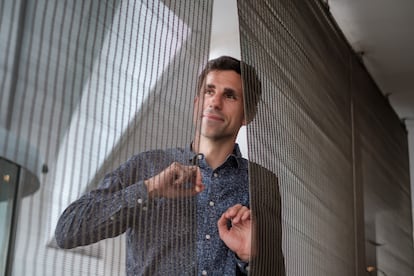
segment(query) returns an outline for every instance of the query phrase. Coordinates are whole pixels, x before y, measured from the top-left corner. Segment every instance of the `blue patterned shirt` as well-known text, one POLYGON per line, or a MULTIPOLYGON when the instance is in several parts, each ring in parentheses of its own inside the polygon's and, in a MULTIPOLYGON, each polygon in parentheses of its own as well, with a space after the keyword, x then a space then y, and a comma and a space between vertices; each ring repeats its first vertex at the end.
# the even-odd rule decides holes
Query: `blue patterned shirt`
POLYGON ((126 231, 127 249, 127 275, 235 275, 237 271, 246 272, 246 263, 241 262, 233 252, 229 250, 220 238, 218 233, 217 222, 222 214, 230 207, 236 204, 249 205, 248 161, 241 156, 238 146, 236 144, 233 154, 229 155, 224 163, 214 170, 207 164, 202 154, 196 154, 189 149, 173 149, 149 151, 134 156, 112 173, 107 174, 97 189, 86 194, 69 206, 60 217, 55 234, 59 246, 63 248, 72 248, 77 246, 90 244, 106 238, 114 237, 126 231), (178 162, 185 165, 197 163, 200 168, 205 189, 196 196, 182 199, 148 198, 144 180, 158 174, 173 162, 178 162))

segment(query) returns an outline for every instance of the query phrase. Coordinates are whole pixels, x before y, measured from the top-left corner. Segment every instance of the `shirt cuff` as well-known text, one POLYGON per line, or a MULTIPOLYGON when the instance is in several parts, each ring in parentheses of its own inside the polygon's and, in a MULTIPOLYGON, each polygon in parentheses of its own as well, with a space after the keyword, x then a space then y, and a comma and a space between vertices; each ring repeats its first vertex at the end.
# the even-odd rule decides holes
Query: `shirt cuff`
POLYGON ((123 190, 124 196, 126 200, 128 208, 142 208, 142 210, 147 210, 148 206, 148 201, 149 201, 147 188, 143 180, 141 180, 134 184, 129 186, 125 189, 123 190))
POLYGON ((239 259, 236 254, 234 254, 236 262, 238 268, 242 273, 247 275, 249 271, 249 262, 245 262, 239 259))

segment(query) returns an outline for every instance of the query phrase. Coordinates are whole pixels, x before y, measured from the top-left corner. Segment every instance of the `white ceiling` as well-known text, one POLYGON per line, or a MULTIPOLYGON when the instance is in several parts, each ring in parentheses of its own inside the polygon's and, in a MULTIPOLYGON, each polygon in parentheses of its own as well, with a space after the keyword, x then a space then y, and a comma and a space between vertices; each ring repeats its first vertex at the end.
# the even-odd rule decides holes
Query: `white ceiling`
POLYGON ((391 104, 401 119, 408 120, 414 120, 414 32, 413 28, 414 22, 414 0, 326 0, 332 14, 348 41, 356 52, 363 53, 362 57, 364 64, 383 93, 388 96, 391 104))

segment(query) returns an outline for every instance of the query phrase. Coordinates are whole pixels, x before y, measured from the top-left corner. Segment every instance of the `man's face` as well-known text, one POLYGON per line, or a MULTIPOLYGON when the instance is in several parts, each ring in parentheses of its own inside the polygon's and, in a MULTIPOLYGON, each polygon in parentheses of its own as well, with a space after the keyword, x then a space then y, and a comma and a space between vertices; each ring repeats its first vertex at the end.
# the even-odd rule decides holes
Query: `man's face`
POLYGON ((204 85, 195 100, 194 117, 195 122, 200 135, 213 140, 230 139, 235 139, 241 126, 245 125, 243 101, 242 84, 241 76, 237 72, 230 70, 221 71, 217 70, 208 73, 206 77, 204 85))

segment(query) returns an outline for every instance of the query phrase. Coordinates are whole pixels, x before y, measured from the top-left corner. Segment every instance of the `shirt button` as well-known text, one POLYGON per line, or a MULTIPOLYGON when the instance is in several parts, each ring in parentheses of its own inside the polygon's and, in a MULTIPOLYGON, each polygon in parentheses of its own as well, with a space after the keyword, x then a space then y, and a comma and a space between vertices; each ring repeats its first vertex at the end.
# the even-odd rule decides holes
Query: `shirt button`
POLYGON ((205 237, 208 241, 211 237, 208 233, 205 237))
POLYGON ((207 271, 205 270, 203 270, 202 273, 202 275, 207 275, 207 271))
POLYGON ((112 222, 114 220, 114 216, 111 216, 110 219, 112 222))
POLYGON ((143 202, 144 201, 140 198, 138 199, 137 200, 138 204, 142 204, 143 202))
POLYGON ((209 204, 212 208, 215 204, 213 201, 210 201, 209 204))
POLYGON ((149 209, 145 206, 143 206, 142 209, 143 211, 147 211, 149 209))
POLYGON ((203 155, 202 154, 198 154, 197 157, 200 161, 203 157, 203 155))
POLYGON ((213 176, 217 178, 218 177, 218 173, 214 173, 213 176))

